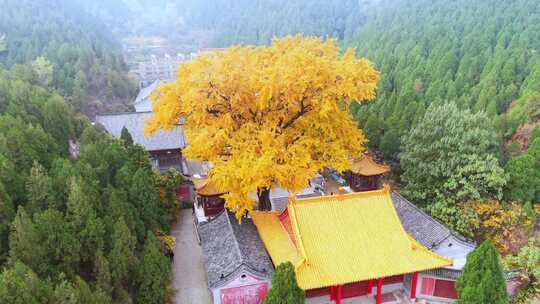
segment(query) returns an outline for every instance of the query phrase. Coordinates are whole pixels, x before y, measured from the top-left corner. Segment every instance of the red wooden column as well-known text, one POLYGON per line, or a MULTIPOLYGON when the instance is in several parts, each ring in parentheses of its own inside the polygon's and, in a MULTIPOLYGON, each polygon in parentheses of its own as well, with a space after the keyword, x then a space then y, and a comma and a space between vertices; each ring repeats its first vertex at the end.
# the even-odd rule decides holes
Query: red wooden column
POLYGON ((369 280, 368 282, 367 289, 367 293, 370 294, 372 293, 373 285, 373 280, 369 280))
POLYGON ((337 288, 337 299, 336 304, 341 304, 342 302, 342 285, 338 285, 337 288))
POLYGON ((412 276, 411 289, 411 291, 410 298, 414 300, 415 299, 416 299, 417 282, 418 280, 418 272, 414 272, 412 276))
POLYGON ((335 300, 334 293, 334 288, 335 290, 334 286, 330 286, 330 301, 331 301, 335 300))
POLYGON ((376 304, 381 304, 382 302, 382 290, 383 282, 382 278, 379 278, 377 281, 377 291, 376 300, 376 304))

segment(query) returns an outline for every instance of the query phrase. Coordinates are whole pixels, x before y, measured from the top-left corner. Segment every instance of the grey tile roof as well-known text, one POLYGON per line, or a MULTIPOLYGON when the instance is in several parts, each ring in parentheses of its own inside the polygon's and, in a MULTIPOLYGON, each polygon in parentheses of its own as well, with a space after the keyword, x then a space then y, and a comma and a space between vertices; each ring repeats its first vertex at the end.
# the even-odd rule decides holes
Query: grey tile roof
POLYGON ((254 225, 251 219, 245 217, 240 225, 231 213, 226 210, 211 221, 200 224, 198 228, 203 251, 203 258, 207 274, 209 288, 215 288, 224 285, 235 278, 238 273, 244 270, 258 277, 270 279, 273 271, 273 265, 254 225))
POLYGON ((202 177, 207 176, 211 168, 212 167, 210 163, 204 161, 194 160, 184 159, 184 175, 188 176, 192 176, 197 175, 202 177))
MULTIPOLYGON (((273 211, 282 211, 286 209, 288 205, 289 196, 282 196, 280 197, 274 197, 270 199, 273 211)), ((317 190, 316 190, 311 193, 301 194, 296 195, 297 198, 305 198, 322 196, 324 194, 317 190)))
MULTIPOLYGON (((436 269, 424 271, 422 273, 429 275, 447 279, 452 280, 457 280, 459 276, 460 276, 462 272, 461 270, 457 270, 445 268, 438 268, 440 269, 436 269)), ((505 278, 508 282, 509 281, 515 280, 523 277, 523 272, 519 270, 510 270, 505 272, 504 273, 505 278)))
POLYGON ((432 217, 410 202, 397 192, 393 191, 391 195, 394 205, 402 224, 407 232, 413 236, 418 241, 425 246, 430 249, 436 248, 439 244, 449 237, 455 236, 464 240, 465 238, 453 232, 444 225, 432 217))
POLYGON ((440 269, 435 269, 422 272, 424 273, 433 276, 446 279, 453 280, 455 281, 461 275, 462 271, 458 270, 454 270, 445 268, 438 268, 440 269))
POLYGON ((96 122, 100 124, 113 136, 119 138, 123 127, 127 128, 133 138, 134 142, 143 146, 144 146, 147 151, 151 151, 171 149, 183 149, 185 146, 184 134, 181 125, 171 130, 160 130, 150 136, 144 135, 144 125, 146 120, 150 118, 153 113, 151 112, 128 112, 126 113, 114 113, 98 114, 96 117, 96 122))
POLYGON ((134 104, 137 104, 149 99, 150 96, 154 89, 155 89, 159 86, 161 82, 160 80, 157 80, 153 82, 153 83, 146 87, 141 89, 135 100, 134 104))

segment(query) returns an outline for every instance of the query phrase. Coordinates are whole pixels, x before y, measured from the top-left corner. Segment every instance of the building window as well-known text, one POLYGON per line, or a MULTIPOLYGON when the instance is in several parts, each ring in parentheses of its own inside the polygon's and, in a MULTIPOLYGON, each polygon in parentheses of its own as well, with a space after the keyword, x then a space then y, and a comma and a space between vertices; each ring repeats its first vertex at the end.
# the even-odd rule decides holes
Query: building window
POLYGON ((159 170, 159 162, 157 158, 152 158, 151 161, 152 168, 157 170, 158 168, 159 170))

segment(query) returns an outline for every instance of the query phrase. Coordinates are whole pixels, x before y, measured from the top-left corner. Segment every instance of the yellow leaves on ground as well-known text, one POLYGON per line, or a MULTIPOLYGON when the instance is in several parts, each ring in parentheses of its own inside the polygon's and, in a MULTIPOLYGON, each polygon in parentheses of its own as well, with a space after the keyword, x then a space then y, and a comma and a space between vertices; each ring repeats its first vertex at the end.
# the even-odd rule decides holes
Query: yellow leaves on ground
POLYGON ((236 211, 238 216, 253 209, 255 202, 249 195, 262 188, 270 188, 277 185, 293 190, 302 190, 317 171, 325 167, 334 167, 342 171, 349 166, 349 157, 361 153, 365 138, 347 111, 350 102, 374 99, 379 75, 370 62, 356 57, 353 50, 348 50, 342 56, 334 40, 297 36, 274 39, 271 46, 237 46, 197 58, 179 68, 176 82, 161 86, 153 96, 154 117, 147 123, 147 131, 151 133, 159 129, 175 127, 180 118, 185 118, 184 129, 189 145, 184 154, 189 158, 210 161, 214 166, 209 177, 221 187, 230 191, 225 196, 227 207, 236 211))

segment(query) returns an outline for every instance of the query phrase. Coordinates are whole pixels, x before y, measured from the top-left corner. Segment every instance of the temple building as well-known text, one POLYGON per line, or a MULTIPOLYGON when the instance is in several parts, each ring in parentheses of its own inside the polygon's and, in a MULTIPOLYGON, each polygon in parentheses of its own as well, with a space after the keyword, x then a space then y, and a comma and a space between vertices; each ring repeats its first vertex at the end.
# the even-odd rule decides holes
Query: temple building
POLYGON ((186 143, 182 126, 179 124, 174 128, 170 130, 159 130, 155 133, 151 135, 147 135, 144 131, 145 121, 149 119, 153 114, 152 112, 124 112, 122 113, 110 113, 98 114, 96 117, 96 123, 100 124, 108 133, 117 138, 120 138, 122 130, 125 127, 131 135, 135 144, 141 145, 150 153, 153 168, 157 170, 164 171, 172 168, 182 173, 182 150, 186 147, 186 143))
POLYGON ((325 194, 324 191, 324 185, 325 181, 323 175, 318 174, 313 178, 311 179, 306 187, 300 191, 296 192, 292 192, 287 189, 277 186, 272 188, 270 194, 270 198, 272 210, 281 210, 285 209, 288 203, 289 197, 294 196, 301 198, 321 196, 325 194))
POLYGON ((390 171, 390 167, 386 165, 382 165, 375 162, 369 154, 365 153, 361 158, 353 159, 349 170, 344 173, 345 177, 349 184, 352 191, 356 192, 363 191, 367 191, 379 189, 382 187, 382 176, 390 171))
POLYGON ((268 211, 257 211, 250 213, 254 223, 275 266, 288 261, 294 264, 299 286, 306 291, 307 303, 323 303, 328 300, 335 300, 337 304, 343 303, 341 299, 355 297, 364 298, 369 302, 373 299, 377 304, 416 298, 419 290, 419 273, 453 265, 452 259, 440 255, 429 250, 407 233, 401 223, 393 203, 389 187, 380 190, 300 199, 292 198, 284 212, 268 211))
POLYGON ((225 200, 221 196, 226 193, 226 192, 213 183, 209 182, 208 178, 191 177, 195 190, 196 195, 194 209, 197 222, 200 223, 205 222, 221 213, 224 209, 225 200))
POLYGON ((207 222, 197 225, 202 247, 204 264, 207 275, 208 286, 213 296, 213 304, 261 304, 271 286, 271 280, 274 269, 270 259, 251 219, 245 217, 240 224, 231 212, 224 210, 207 222))
POLYGON ((141 89, 138 94, 133 104, 134 107, 136 112, 148 112, 152 111, 152 103, 151 98, 150 98, 154 90, 158 88, 161 83, 163 83, 164 82, 160 80, 156 80, 148 86, 141 89))

